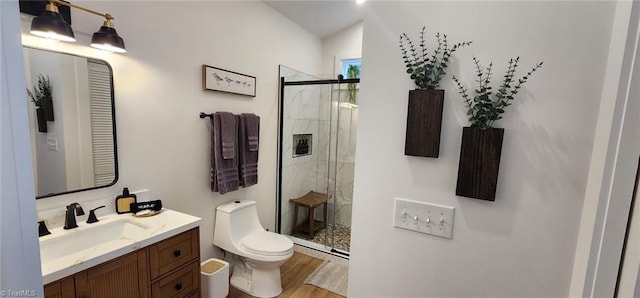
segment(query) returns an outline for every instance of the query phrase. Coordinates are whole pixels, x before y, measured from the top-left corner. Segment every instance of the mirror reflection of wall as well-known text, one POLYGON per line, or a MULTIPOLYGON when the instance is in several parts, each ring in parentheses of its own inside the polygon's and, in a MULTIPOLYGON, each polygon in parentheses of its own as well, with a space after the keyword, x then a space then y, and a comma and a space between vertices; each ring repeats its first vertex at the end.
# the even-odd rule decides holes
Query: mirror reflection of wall
POLYGON ((51 85, 54 117, 55 121, 47 121, 47 132, 39 132, 36 106, 33 102, 29 102, 29 113, 31 137, 33 152, 34 176, 37 198, 47 197, 59 194, 113 185, 117 179, 117 168, 112 81, 111 67, 105 61, 61 53, 29 48, 24 48, 27 87, 33 92, 34 87, 38 85, 38 76, 48 77, 51 85))

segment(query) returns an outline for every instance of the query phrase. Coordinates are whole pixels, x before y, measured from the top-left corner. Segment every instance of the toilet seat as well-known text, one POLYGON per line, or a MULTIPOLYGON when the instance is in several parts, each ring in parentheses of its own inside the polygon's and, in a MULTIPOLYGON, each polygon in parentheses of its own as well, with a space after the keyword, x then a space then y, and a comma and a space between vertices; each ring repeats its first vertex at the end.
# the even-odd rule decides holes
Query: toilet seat
POLYGON ((247 251, 261 255, 272 256, 285 255, 293 249, 293 242, 285 236, 270 232, 256 232, 248 235, 244 238, 242 242, 247 251))

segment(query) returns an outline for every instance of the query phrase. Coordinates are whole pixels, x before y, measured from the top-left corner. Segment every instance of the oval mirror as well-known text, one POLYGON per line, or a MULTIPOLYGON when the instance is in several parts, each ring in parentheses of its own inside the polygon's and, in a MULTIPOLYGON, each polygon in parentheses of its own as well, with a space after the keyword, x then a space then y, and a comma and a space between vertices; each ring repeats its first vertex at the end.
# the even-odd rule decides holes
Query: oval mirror
POLYGON ((114 99, 112 69, 105 61, 63 53, 25 47, 24 52, 29 112, 30 129, 33 157, 36 199, 110 186, 116 183, 118 176, 114 99))

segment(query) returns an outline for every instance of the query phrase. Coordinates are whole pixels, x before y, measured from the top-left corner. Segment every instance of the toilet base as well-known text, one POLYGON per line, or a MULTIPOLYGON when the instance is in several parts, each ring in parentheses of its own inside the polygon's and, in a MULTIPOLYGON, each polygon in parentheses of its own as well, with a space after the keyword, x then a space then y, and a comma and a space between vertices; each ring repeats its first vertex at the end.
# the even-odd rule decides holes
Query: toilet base
POLYGON ((230 280, 231 285, 235 288, 245 293, 255 297, 276 297, 282 293, 282 288, 280 272, 280 262, 276 263, 265 263, 248 261, 243 258, 237 258, 235 261, 233 273, 230 280))

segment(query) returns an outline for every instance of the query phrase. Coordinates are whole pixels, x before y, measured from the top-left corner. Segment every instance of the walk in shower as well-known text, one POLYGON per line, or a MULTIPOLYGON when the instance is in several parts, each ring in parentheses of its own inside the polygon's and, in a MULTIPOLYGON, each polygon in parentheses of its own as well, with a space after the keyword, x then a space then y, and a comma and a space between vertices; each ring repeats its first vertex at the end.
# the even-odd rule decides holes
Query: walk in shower
POLYGON ((358 112, 358 87, 359 79, 348 79, 338 78, 324 79, 305 74, 287 67, 280 66, 279 143, 278 210, 278 233, 290 236, 295 243, 315 249, 345 255, 349 254, 351 227, 351 213, 353 194, 354 168, 358 112), (310 232, 308 208, 300 206, 297 213, 293 199, 308 198, 312 196, 321 203, 314 210, 315 231, 310 232), (326 198, 326 205, 321 202, 326 198))

